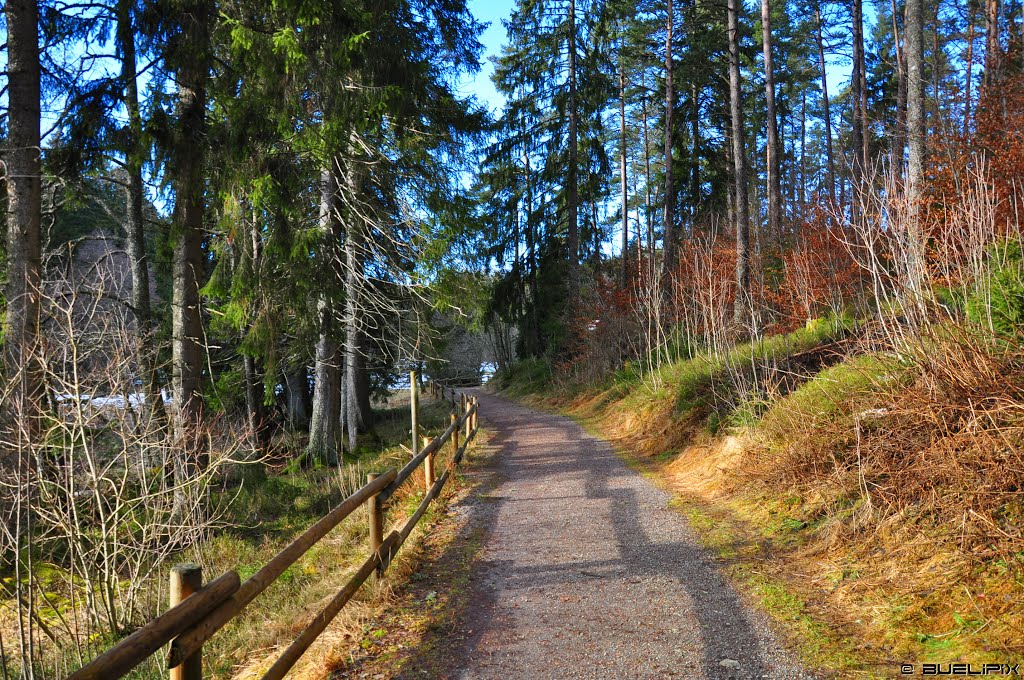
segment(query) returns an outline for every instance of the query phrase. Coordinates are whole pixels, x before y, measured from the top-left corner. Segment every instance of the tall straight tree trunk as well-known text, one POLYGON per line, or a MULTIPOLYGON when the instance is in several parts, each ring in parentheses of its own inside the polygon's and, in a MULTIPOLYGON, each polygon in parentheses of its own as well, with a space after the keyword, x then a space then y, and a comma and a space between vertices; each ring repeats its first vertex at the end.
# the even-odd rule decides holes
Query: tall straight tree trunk
POLYGON ((700 174, 700 149, 701 145, 700 132, 700 105, 698 85, 694 81, 691 85, 691 141, 693 150, 691 164, 691 197, 690 234, 696 234, 698 213, 701 201, 700 174))
POLYGON ((651 172, 648 117, 648 103, 646 93, 643 99, 642 111, 643 123, 643 137, 645 172, 645 213, 647 237, 647 247, 650 260, 648 270, 652 281, 655 274, 655 245, 651 196, 651 172))
MULTIPOLYGON (((243 363, 243 386, 248 424, 253 436, 254 444, 260 449, 265 449, 269 442, 270 433, 264 400, 264 379, 261 365, 257 357, 244 350, 241 352, 243 363)), ((259 227, 260 214, 256 208, 252 206, 249 222, 243 223, 242 238, 238 239, 239 256, 237 260, 240 266, 248 266, 253 276, 259 276, 262 253, 262 237, 259 227)), ((250 325, 241 331, 239 338, 240 344, 244 342, 252 326, 250 325)))
POLYGON ((896 0, 890 0, 892 15, 892 29, 897 61, 897 96, 896 129, 892 144, 892 159, 895 167, 902 167, 907 143, 906 116, 907 98, 906 53, 902 43, 903 37, 900 33, 897 21, 898 11, 896 0))
POLYGON ((801 93, 800 139, 800 150, 799 171, 800 179, 798 187, 800 208, 799 213, 802 219, 806 217, 806 98, 806 88, 801 93))
MULTIPOLYGON (((625 110, 625 75, 622 51, 620 46, 619 59, 619 102, 620 124, 620 167, 621 201, 622 218, 621 223, 622 234, 621 253, 621 286, 624 290, 628 284, 629 272, 629 262, 628 249, 629 243, 627 167, 627 148, 625 110)), ((623 37, 622 43, 626 42, 623 37)))
POLYGON ((937 135, 941 132, 940 79, 940 55, 941 51, 939 41, 939 16, 941 4, 935 1, 934 6, 932 39, 933 37, 932 68, 932 127, 932 134, 937 135))
POLYGON ((35 0, 8 0, 5 10, 7 24, 8 118, 8 134, 6 155, 7 219, 7 258, 6 315, 4 333, 4 353, 6 376, 11 382, 12 393, 7 396, 4 417, 31 439, 38 430, 43 388, 42 364, 37 354, 39 334, 41 272, 41 246, 40 67, 38 31, 38 8, 35 0))
MULTIPOLYGON (((368 377, 366 371, 363 315, 365 314, 365 280, 364 276, 366 236, 366 222, 356 210, 349 210, 344 251, 346 282, 345 323, 345 384, 347 425, 349 450, 355 452, 359 433, 368 430, 371 425, 372 414, 370 410, 368 377)), ((356 200, 363 195, 363 170, 360 159, 351 159, 348 168, 349 194, 356 200)))
POLYGON ((673 76, 674 67, 673 50, 673 35, 674 21, 673 0, 667 0, 665 60, 665 102, 664 145, 665 180, 664 203, 664 237, 662 271, 663 294, 668 295, 676 263, 675 194, 673 171, 673 114, 675 102, 673 76))
POLYGON ((852 171, 853 199, 851 213, 856 224, 861 219, 863 208, 864 179, 866 171, 866 166, 863 149, 866 142, 865 137, 866 128, 862 103, 865 94, 863 90, 865 61, 864 51, 863 12, 863 0, 853 0, 852 11, 853 55, 853 67, 851 79, 852 108, 853 114, 852 143, 852 171))
POLYGON ((751 320, 750 311, 751 301, 750 278, 750 226, 748 196, 748 175, 744 133, 743 107, 739 61, 739 38, 738 17, 740 0, 728 0, 728 27, 730 82, 730 103, 732 130, 732 146, 735 171, 736 253, 736 294, 734 304, 734 321, 739 331, 743 332, 751 320))
MULTIPOLYGON (((311 459, 329 465, 337 465, 340 459, 339 452, 341 441, 340 403, 341 391, 341 353, 337 338, 337 325, 334 320, 334 307, 326 294, 321 294, 318 306, 319 335, 316 347, 314 392, 307 453, 311 459)), ((321 175, 320 225, 326 271, 332 283, 343 277, 340 262, 341 223, 337 211, 337 185, 333 170, 324 168, 321 175)))
POLYGON ((967 0, 966 5, 969 17, 968 22, 965 80, 965 92, 963 126, 963 134, 965 138, 969 135, 970 129, 972 102, 973 69, 974 57, 975 27, 976 12, 971 0, 967 0))
POLYGON ((193 434, 201 419, 203 403, 201 388, 203 332, 199 295, 199 284, 204 267, 202 248, 205 200, 204 193, 206 134, 206 88, 210 65, 210 8, 206 2, 193 2, 181 15, 182 40, 175 53, 179 120, 177 137, 174 142, 172 180, 175 191, 175 203, 173 221, 175 239, 173 271, 172 320, 172 365, 176 436, 180 439, 193 434))
POLYGON ((781 165, 779 157, 780 146, 775 94, 775 87, 772 48, 770 0, 761 0, 761 9, 763 53, 767 112, 767 138, 766 142, 767 154, 768 200, 768 221, 769 233, 781 242, 782 222, 781 193, 781 165))
POLYGON ((906 0, 906 15, 905 40, 907 57, 908 91, 907 125, 908 129, 909 155, 907 178, 907 192, 912 212, 916 214, 916 205, 920 196, 924 172, 925 136, 924 87, 923 69, 924 65, 923 34, 924 28, 923 15, 923 0, 906 0))
POLYGON ((163 405, 156 369, 156 352, 153 346, 155 329, 151 305, 149 267, 145 241, 145 228, 143 211, 144 191, 142 172, 144 153, 141 140, 143 131, 138 92, 134 22, 132 13, 134 5, 133 0, 119 0, 117 7, 117 39, 121 60, 121 78, 124 89, 123 99, 128 116, 122 150, 124 154, 127 177, 125 227, 128 254, 132 283, 132 307, 136 322, 139 342, 138 355, 139 369, 146 395, 147 411, 156 416, 163 416, 163 405))
POLYGON ((567 192, 568 236, 567 242, 570 279, 570 291, 575 289, 576 269, 578 264, 580 247, 580 239, 578 219, 578 130, 576 52, 576 0, 569 0, 568 11, 568 34, 567 38, 569 95, 568 109, 569 123, 569 134, 567 192))
MULTIPOLYGON (((533 216, 533 200, 531 168, 529 150, 524 142, 523 156, 526 206, 526 234, 528 251, 527 255, 529 268, 529 285, 531 300, 530 313, 531 329, 528 338, 530 345, 528 355, 533 356, 539 356, 541 351, 541 340, 539 324, 537 261, 537 234, 533 216)), ((526 140, 524 123, 523 135, 526 140)))
POLYGON ((983 85, 987 87, 999 82, 1001 69, 1000 22, 1001 4, 1000 0, 986 0, 985 4, 986 10, 986 49, 983 78, 983 85))
POLYGON ((829 196, 833 205, 836 205, 836 179, 832 139, 832 127, 829 97, 827 83, 827 74, 824 49, 823 30, 820 5, 820 1, 815 8, 816 32, 816 39, 818 51, 821 80, 823 111, 825 130, 826 156, 829 196))

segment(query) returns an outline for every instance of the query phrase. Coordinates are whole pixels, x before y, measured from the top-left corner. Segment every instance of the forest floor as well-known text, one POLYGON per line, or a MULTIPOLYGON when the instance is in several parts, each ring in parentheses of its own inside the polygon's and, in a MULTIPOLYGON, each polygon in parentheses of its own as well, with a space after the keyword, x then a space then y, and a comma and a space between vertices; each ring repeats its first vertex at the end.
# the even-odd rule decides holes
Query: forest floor
POLYGON ((671 508, 673 496, 630 467, 606 443, 590 435, 569 418, 537 411, 494 395, 481 394, 481 414, 492 438, 487 457, 473 466, 478 484, 453 513, 456 519, 435 540, 435 554, 397 590, 398 605, 367 626, 368 635, 334 677, 571 678, 704 677, 708 678, 813 677, 787 650, 771 619, 750 605, 723 576, 722 567, 702 545, 685 516, 671 508))

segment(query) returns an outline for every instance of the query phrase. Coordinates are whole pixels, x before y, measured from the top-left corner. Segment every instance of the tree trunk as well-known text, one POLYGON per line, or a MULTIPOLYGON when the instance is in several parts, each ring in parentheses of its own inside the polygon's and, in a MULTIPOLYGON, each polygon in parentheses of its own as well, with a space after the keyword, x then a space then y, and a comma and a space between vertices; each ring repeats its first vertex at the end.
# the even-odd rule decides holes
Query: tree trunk
POLYGON ((264 394, 263 377, 256 358, 243 353, 243 374, 247 418, 250 429, 252 431, 256 447, 264 450, 269 443, 269 432, 266 410, 264 406, 264 394))
POLYGON ((909 148, 909 157, 907 177, 907 193, 912 212, 916 213, 916 205, 920 196, 924 172, 925 136, 924 87, 923 68, 924 64, 923 43, 923 0, 907 0, 906 6, 907 16, 905 31, 905 41, 907 57, 908 90, 907 121, 909 148))
MULTIPOLYGON (((341 392, 340 371, 341 354, 336 337, 333 306, 327 294, 322 294, 318 303, 319 335, 316 347, 314 391, 310 426, 310 435, 307 452, 311 459, 329 465, 337 465, 340 459, 339 452, 341 442, 340 401, 341 392)), ((330 169, 324 169, 321 174, 320 228, 322 233, 325 274, 329 277, 330 283, 324 282, 325 288, 341 280, 340 251, 341 227, 337 212, 336 199, 337 187, 334 174, 330 169)))
POLYGON ((975 30, 976 12, 971 0, 967 0, 966 4, 969 15, 968 23, 965 81, 965 93, 963 127, 963 133, 964 137, 968 137, 970 130, 970 126, 972 103, 972 94, 975 30))
POLYGON ((529 270, 529 287, 531 300, 530 313, 531 328, 527 340, 529 344, 527 354, 531 356, 539 356, 541 352, 541 341, 539 323, 537 261, 537 231, 533 216, 533 198, 531 168, 529 152, 524 143, 523 155, 526 205, 526 224, 527 254, 529 270))
POLYGON ((730 102, 732 129, 732 144, 735 170, 736 254, 736 292, 734 304, 734 321, 739 332, 749 331, 751 298, 750 281, 750 227, 748 197, 748 174, 745 144, 742 96, 739 61, 739 38, 738 17, 740 0, 728 0, 728 28, 730 80, 730 102))
MULTIPOLYGON (((627 147, 625 109, 625 75, 622 51, 620 46, 618 70, 619 82, 620 143, 620 172, 621 194, 621 208, 622 212, 621 225, 622 232, 621 237, 621 288, 625 289, 628 285, 629 271, 629 258, 628 253, 629 243, 627 165, 627 147)), ((622 45, 626 41, 622 38, 622 45)))
POLYGON ((816 33, 821 81, 826 150, 826 159, 829 196, 834 207, 836 203, 836 181, 832 137, 832 127, 829 96, 828 94, 826 65, 824 51, 822 20, 819 2, 815 9, 816 33))
POLYGON ((7 376, 11 391, 5 400, 5 419, 10 419, 10 426, 18 428, 18 442, 22 433, 31 440, 38 431, 43 387, 42 364, 38 355, 41 279, 41 245, 40 70, 38 31, 38 8, 35 0, 8 0, 5 11, 7 24, 8 118, 6 161, 7 213, 7 257, 6 316, 3 341, 7 376))
POLYGON ((149 266, 145 240, 145 227, 143 210, 144 192, 142 169, 145 154, 141 143, 143 131, 138 92, 134 22, 132 14, 134 3, 130 0, 119 0, 117 7, 117 39, 121 60, 121 78, 124 89, 123 101, 128 115, 122 150, 127 174, 125 228, 132 283, 132 308, 136 320, 138 339, 138 369, 142 378, 148 412, 153 416, 163 417, 164 409, 156 370, 155 325, 151 309, 149 266))
POLYGON ((691 142, 693 150, 691 164, 691 208, 690 231, 691 235, 696 233, 698 213, 701 201, 700 174, 700 108, 699 91, 697 85, 694 81, 691 85, 691 142))
POLYGON ((674 94, 673 73, 674 69, 673 46, 674 13, 672 0, 667 1, 665 60, 665 111, 664 134, 664 162, 665 166, 664 217, 663 223, 664 237, 662 270, 661 274, 663 293, 667 298, 671 288, 671 279, 676 267, 675 196, 673 169, 673 115, 675 100, 674 94))
POLYGON ((761 0, 761 9, 763 53, 767 110, 767 138, 766 142, 767 154, 768 202, 768 222, 769 232, 781 242, 782 222, 781 195, 781 165, 779 157, 780 146, 776 104, 772 48, 770 0, 761 0))
POLYGON ((866 141, 866 122, 862 102, 864 98, 864 73, 865 65, 863 19, 863 0, 852 0, 853 67, 851 79, 852 110, 853 114, 852 145, 853 159, 851 169, 851 180, 853 191, 853 200, 851 208, 851 214, 855 223, 859 222, 863 213, 864 193, 864 181, 866 170, 866 161, 863 151, 866 141))
POLYGON ((907 99, 906 52, 902 44, 902 40, 897 21, 898 10, 896 0, 891 0, 892 30, 896 53, 897 69, 897 95, 896 132, 893 139, 891 155, 894 167, 902 167, 907 143, 906 115, 907 99))
POLYGON ((935 1, 934 6, 932 39, 933 37, 932 68, 932 86, 933 90, 932 95, 932 122, 931 129, 933 135, 939 135, 941 131, 940 80, 940 54, 941 52, 939 40, 940 3, 935 1))
MULTIPOLYGON (((358 441, 359 433, 370 427, 371 413, 369 407, 369 387, 366 373, 363 341, 364 329, 362 316, 364 312, 364 273, 366 226, 363 217, 350 210, 344 250, 346 281, 345 325, 345 382, 347 426, 349 450, 355 452, 358 441)), ((359 159, 349 161, 348 177, 350 196, 360 196, 362 189, 362 170, 359 159)))
MULTIPOLYGON (((647 246, 650 259, 648 270, 653 282, 655 271, 655 245, 651 196, 651 173, 647 98, 645 92, 642 106, 644 159, 645 165, 645 213, 647 237, 647 246)), ((646 81, 644 85, 646 90, 646 81)))
POLYGON ((1001 67, 1000 20, 1001 4, 1000 0, 986 0, 986 49, 983 78, 983 85, 987 87, 999 82, 1001 67))
POLYGON ((304 363, 300 364, 285 372, 287 405, 286 409, 289 427, 294 431, 305 431, 309 429, 310 423, 311 401, 307 367, 304 363))
MULTIPOLYGON (((172 365, 175 412, 175 433, 179 442, 194 435, 201 419, 203 403, 201 388, 203 333, 199 294, 199 285, 204 268, 202 247, 205 200, 204 191, 206 137, 205 131, 206 88, 210 64, 210 12, 207 3, 197 2, 187 11, 181 13, 182 41, 176 54, 179 116, 178 134, 174 142, 172 180, 176 196, 173 219, 175 238, 173 272, 172 318, 172 365)), ((194 448, 186 444, 184 450, 194 448)))
POLYGON ((801 93, 800 139, 800 151, 799 172, 800 178, 798 187, 800 208, 799 213, 801 219, 806 219, 806 109, 806 88, 801 93))
POLYGON ((575 0, 569 0, 568 11, 568 34, 567 39, 569 94, 568 110, 569 122, 567 194, 568 236, 567 240, 570 283, 570 292, 575 289, 576 270, 579 258, 580 240, 578 218, 578 184, 577 171, 578 155, 577 84, 576 61, 576 37, 575 17, 576 7, 575 0))

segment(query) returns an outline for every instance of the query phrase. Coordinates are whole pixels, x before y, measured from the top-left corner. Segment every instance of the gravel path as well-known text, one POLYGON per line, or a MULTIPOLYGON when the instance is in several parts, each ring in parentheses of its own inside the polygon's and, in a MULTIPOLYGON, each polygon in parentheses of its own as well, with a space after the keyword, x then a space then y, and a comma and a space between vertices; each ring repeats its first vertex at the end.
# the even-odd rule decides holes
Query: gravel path
POLYGON ((471 511, 490 526, 474 580, 472 608, 448 638, 463 641, 452 652, 453 677, 462 679, 575 678, 812 678, 795 662, 771 631, 764 616, 751 610, 724 580, 711 557, 702 549, 683 516, 667 508, 669 495, 626 466, 607 444, 588 435, 570 419, 535 411, 490 394, 480 393, 481 419, 494 436, 499 483, 486 502, 478 502, 471 511))

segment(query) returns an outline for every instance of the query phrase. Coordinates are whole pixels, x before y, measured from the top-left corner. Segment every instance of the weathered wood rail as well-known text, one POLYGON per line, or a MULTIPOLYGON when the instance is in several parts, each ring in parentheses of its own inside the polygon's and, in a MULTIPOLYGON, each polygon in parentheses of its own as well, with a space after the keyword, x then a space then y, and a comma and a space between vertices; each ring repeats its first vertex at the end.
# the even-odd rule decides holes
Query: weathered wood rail
POLYGON ((412 458, 400 469, 390 469, 378 475, 369 475, 367 483, 344 500, 290 543, 247 580, 242 583, 236 571, 230 571, 203 585, 199 565, 177 565, 171 572, 171 607, 70 676, 70 680, 105 680, 121 677, 169 644, 166 664, 171 680, 202 680, 202 645, 241 612, 302 556, 353 512, 365 503, 369 504, 369 556, 358 570, 285 650, 263 676, 264 680, 282 679, 372 574, 381 577, 432 501, 437 498, 477 432, 479 406, 476 398, 449 389, 431 382, 427 391, 443 400, 450 398, 453 410, 448 428, 439 436, 419 446, 417 426, 418 394, 416 375, 411 374, 412 458), (423 500, 400 529, 383 536, 385 504, 422 464, 425 471, 425 490, 423 500), (450 441, 452 453, 448 464, 440 477, 435 477, 435 456, 450 441))

